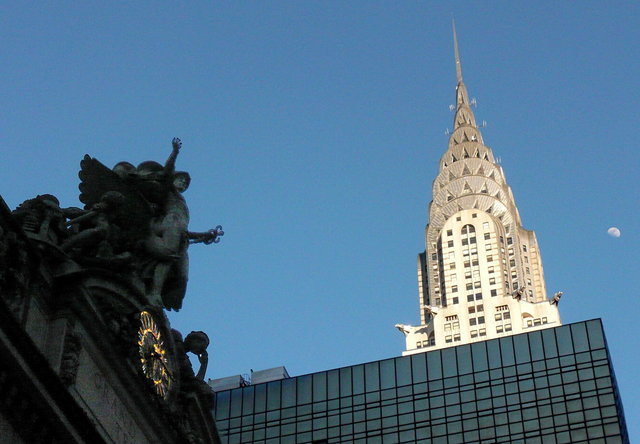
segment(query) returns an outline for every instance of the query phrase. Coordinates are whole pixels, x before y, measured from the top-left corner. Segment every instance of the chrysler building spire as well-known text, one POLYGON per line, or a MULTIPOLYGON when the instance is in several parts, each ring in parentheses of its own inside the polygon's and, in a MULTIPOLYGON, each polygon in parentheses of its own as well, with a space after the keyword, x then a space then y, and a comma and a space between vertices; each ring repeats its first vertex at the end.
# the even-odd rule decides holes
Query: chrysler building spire
POLYGON ((460 60, 457 36, 455 24, 455 20, 452 18, 453 35, 454 47, 454 52, 456 65, 456 69, 457 83, 459 85, 463 82, 461 65, 460 60))
POLYGON ((466 87, 463 81, 455 22, 453 26, 454 51, 456 66, 456 103, 453 130, 449 138, 448 148, 440 160, 439 172, 432 185, 432 198, 428 212, 429 220, 425 233, 425 252, 418 254, 418 269, 420 326, 396 325, 406 337, 406 354, 474 342, 517 333, 560 325, 557 300, 547 298, 541 258, 535 233, 523 227, 511 189, 507 183, 502 167, 496 162, 491 149, 485 145, 471 109, 466 87))

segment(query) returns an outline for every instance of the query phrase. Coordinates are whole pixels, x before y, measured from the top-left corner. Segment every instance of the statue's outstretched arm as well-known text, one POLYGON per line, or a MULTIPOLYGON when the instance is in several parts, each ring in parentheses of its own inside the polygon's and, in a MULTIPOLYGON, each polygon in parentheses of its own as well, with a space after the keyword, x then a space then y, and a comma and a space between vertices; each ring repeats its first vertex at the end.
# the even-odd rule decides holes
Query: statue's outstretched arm
POLYGON ((188 237, 191 244, 198 243, 203 243, 207 244, 216 243, 220 242, 220 238, 224 235, 221 224, 212 229, 205 232, 187 232, 188 237))
POLYGON ((175 170, 175 163, 179 152, 182 146, 182 141, 178 138, 174 138, 172 141, 172 152, 165 164, 165 168, 164 169, 166 174, 172 174, 175 170))

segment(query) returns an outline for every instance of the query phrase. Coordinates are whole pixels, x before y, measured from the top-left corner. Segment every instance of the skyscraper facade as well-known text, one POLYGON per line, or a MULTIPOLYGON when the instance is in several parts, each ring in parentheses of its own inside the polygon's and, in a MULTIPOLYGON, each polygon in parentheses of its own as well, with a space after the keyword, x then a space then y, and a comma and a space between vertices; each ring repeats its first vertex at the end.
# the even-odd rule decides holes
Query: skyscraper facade
POLYGON ((393 443, 520 443, 524 444, 561 443, 624 444, 629 442, 621 403, 600 319, 546 329, 399 357, 217 392, 214 411, 219 432, 223 443, 393 443))
POLYGON ((485 143, 471 107, 474 101, 470 99, 463 79, 456 33, 454 25, 454 48, 457 80, 455 113, 448 148, 440 160, 438 174, 432 185, 433 199, 429 205, 429 222, 426 228, 424 252, 418 255, 418 274, 420 317, 420 326, 396 325, 406 336, 406 353, 412 353, 427 348, 435 349, 560 325, 560 317, 557 307, 561 292, 549 299, 546 292, 542 262, 535 233, 524 228, 512 193, 502 168, 489 147, 485 143))

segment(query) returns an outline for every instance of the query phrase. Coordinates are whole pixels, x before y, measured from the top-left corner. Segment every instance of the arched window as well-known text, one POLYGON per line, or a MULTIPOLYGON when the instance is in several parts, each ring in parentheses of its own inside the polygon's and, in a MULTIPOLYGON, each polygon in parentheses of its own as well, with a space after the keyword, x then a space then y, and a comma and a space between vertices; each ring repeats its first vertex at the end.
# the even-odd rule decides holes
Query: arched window
POLYGON ((468 224, 464 226, 463 227, 461 233, 462 234, 468 234, 475 233, 475 228, 472 224, 468 224))

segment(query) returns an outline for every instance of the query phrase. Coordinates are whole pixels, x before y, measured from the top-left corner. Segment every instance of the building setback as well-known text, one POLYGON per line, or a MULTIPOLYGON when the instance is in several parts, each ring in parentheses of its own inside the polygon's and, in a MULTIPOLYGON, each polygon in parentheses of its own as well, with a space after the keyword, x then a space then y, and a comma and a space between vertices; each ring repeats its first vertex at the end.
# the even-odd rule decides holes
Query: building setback
POLYGON ((629 443, 622 406, 600 319, 583 322, 352 366, 218 392, 215 397, 215 418, 223 443, 409 443, 413 442, 448 443, 629 443))

